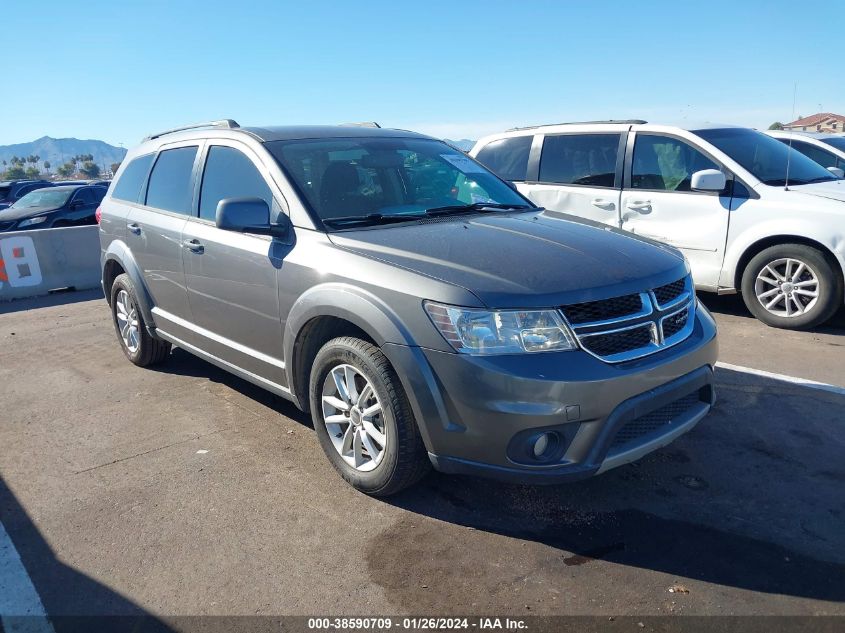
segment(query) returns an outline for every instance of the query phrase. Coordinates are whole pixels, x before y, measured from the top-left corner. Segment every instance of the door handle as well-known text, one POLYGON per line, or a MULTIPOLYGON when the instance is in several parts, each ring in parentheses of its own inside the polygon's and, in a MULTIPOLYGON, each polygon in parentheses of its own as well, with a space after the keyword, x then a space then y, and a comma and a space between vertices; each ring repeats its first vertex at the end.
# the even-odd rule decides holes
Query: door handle
POLYGON ((136 235, 140 235, 141 233, 141 226, 136 223, 131 223, 127 225, 127 229, 132 233, 136 235))
POLYGON ((641 213, 648 213, 652 211, 652 206, 650 201, 634 201, 626 203, 626 207, 627 209, 641 213))
POLYGON ((204 251, 204 247, 197 239, 193 239, 183 241, 183 247, 188 249, 195 253, 201 253, 204 251))
POLYGON ((615 208, 615 203, 611 201, 599 198, 594 198, 591 202, 592 205, 599 208, 609 210, 615 208))

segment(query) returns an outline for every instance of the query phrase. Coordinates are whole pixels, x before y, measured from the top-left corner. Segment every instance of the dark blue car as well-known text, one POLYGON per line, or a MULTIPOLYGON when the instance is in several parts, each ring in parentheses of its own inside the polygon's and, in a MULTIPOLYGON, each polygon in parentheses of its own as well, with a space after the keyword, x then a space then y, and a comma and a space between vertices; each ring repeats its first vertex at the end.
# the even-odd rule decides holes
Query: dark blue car
POLYGON ((0 210, 0 232, 87 225, 96 224, 95 212, 107 191, 105 186, 71 185, 37 189, 25 195, 8 208, 0 210))
POLYGON ((4 181, 0 182, 0 209, 7 208, 16 202, 25 195, 39 188, 48 187, 52 186, 52 182, 41 180, 16 180, 12 181, 4 181))

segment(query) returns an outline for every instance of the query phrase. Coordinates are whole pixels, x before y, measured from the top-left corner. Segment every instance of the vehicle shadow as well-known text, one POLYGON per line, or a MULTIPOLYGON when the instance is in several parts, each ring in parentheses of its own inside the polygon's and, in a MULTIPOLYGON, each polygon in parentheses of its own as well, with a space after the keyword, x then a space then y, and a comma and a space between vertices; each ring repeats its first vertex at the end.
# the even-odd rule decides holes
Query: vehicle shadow
POLYGON ((29 310, 83 302, 98 299, 103 299, 103 293, 101 289, 95 288, 96 289, 82 290, 57 291, 48 295, 10 300, 0 300, 0 315, 29 310))
POLYGON ((543 544, 562 551, 561 568, 612 563, 753 591, 840 602, 845 601, 845 585, 836 579, 845 578, 845 532, 840 528, 845 511, 845 461, 841 459, 845 445, 845 432, 838 412, 845 403, 845 397, 719 369, 718 374, 719 401, 713 413, 691 432, 671 445, 637 462, 582 482, 549 487, 507 485, 476 479, 433 474, 419 485, 385 502, 417 514, 482 531, 543 544))
MULTIPOLYGON (((745 318, 752 321, 756 318, 748 311, 740 294, 728 295, 717 295, 713 293, 701 293, 697 296, 711 312, 745 318)), ((833 318, 823 325, 808 331, 818 333, 845 336, 845 306, 835 314, 833 318)), ((767 327, 761 323, 760 327, 767 327)))
MULTIPOLYGON (((11 612, 0 612, 3 619, 0 630, 15 631, 54 631, 58 633, 87 633, 94 630, 120 632, 141 631, 153 633, 170 633, 172 628, 121 594, 60 560, 2 478, 0 476, 0 520, 13 544, 49 618, 49 624, 40 617, 11 612)), ((15 583, 6 575, 8 595, 1 602, 14 606, 15 583)), ((4 552, 4 559, 8 560, 9 552, 4 552)))

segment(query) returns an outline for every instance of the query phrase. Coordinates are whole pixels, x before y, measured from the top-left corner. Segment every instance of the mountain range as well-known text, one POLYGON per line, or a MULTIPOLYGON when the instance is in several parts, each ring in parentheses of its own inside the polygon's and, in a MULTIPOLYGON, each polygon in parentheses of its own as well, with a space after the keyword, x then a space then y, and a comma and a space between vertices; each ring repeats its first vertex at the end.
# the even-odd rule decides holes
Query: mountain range
POLYGON ((126 150, 95 139, 55 138, 45 136, 31 142, 0 146, 0 172, 4 169, 1 161, 7 161, 7 167, 11 157, 16 156, 24 158, 31 155, 39 156, 39 168, 45 160, 50 162, 52 171, 75 155, 82 155, 91 154, 94 158, 94 162, 102 168, 108 169, 111 164, 120 162, 126 154, 126 150))

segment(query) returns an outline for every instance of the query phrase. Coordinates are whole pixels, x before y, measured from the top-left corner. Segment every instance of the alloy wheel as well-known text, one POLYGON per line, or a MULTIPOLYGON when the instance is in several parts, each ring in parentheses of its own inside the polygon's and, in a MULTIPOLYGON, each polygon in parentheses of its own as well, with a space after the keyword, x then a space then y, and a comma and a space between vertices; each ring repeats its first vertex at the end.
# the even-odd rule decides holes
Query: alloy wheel
POLYGON ((117 321, 119 332, 124 345, 129 352, 133 354, 137 351, 140 345, 139 326, 137 309, 129 293, 125 290, 120 290, 116 297, 115 306, 115 314, 117 321))
POLYGON ((773 315, 790 318, 805 314, 813 309, 818 301, 819 293, 819 277, 807 263, 795 258, 779 258, 767 264, 757 275, 754 288, 757 299, 764 308, 773 315))

